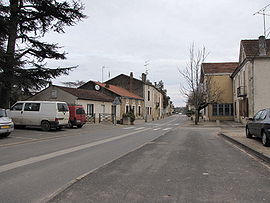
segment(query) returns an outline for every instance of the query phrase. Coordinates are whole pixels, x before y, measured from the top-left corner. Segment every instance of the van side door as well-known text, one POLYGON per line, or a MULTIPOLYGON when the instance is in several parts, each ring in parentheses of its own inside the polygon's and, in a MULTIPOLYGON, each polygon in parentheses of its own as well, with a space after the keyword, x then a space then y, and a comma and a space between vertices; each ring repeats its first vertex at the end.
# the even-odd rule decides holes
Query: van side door
POLYGON ((24 125, 40 125, 39 113, 40 109, 40 103, 32 103, 28 102, 30 103, 25 103, 23 112, 22 117, 23 126, 24 125))

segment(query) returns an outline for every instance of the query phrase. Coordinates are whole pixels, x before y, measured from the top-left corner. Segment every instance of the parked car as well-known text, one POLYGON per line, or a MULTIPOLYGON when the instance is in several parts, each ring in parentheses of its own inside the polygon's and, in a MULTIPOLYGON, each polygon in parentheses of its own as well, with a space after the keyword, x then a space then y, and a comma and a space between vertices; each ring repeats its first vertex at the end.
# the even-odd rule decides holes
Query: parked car
POLYGON ((68 106, 70 114, 69 121, 69 127, 77 126, 77 128, 81 128, 86 122, 86 116, 85 111, 82 105, 70 105, 68 106))
POLYGON ((69 115, 69 111, 67 103, 58 101, 17 101, 11 108, 8 112, 8 114, 12 119, 15 125, 20 126, 40 126, 43 131, 48 131, 53 128, 60 129, 64 126, 68 126, 69 115))
POLYGON ((11 118, 8 117, 5 109, 0 109, 0 136, 5 137, 9 136, 12 131, 14 130, 14 125, 11 119, 11 118))
POLYGON ((252 138, 253 135, 262 139, 262 144, 265 146, 270 146, 270 109, 263 109, 256 113, 254 117, 253 118, 249 118, 249 121, 246 126, 246 137, 248 138, 252 138))

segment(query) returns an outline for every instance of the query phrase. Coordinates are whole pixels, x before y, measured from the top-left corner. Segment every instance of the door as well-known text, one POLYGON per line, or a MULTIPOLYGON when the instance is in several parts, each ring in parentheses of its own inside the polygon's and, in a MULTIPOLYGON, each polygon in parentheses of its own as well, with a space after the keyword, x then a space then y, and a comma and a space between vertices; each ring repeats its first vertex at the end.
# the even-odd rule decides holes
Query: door
POLYGON ((257 126, 256 128, 257 123, 259 120, 260 116, 262 112, 263 111, 258 111, 260 112, 257 112, 253 118, 253 122, 252 120, 248 125, 249 130, 251 134, 256 135, 256 130, 257 126))
POLYGON ((263 110, 261 114, 260 113, 260 117, 259 119, 256 123, 255 128, 255 135, 259 137, 261 137, 261 131, 263 127, 264 123, 265 120, 268 112, 266 111, 268 110, 263 110))
POLYGON ((11 107, 10 111, 10 115, 9 115, 12 119, 15 125, 22 125, 22 119, 23 109, 24 103, 17 103, 11 107))
POLYGON ((22 117, 22 124, 25 125, 39 125, 41 124, 40 117, 40 103, 25 103, 23 112, 22 117))

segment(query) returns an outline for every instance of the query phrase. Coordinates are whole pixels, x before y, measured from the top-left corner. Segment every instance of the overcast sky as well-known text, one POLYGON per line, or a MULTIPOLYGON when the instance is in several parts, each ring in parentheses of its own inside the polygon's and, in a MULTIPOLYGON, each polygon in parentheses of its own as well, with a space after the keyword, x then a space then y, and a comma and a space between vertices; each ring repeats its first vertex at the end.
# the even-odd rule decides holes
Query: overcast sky
MULTIPOLYGON (((71 66, 78 65, 79 67, 67 76, 62 76, 54 80, 54 84, 61 84, 62 81, 89 80, 101 81, 102 66, 108 67, 104 70, 104 80, 108 80, 110 71, 111 78, 122 73, 127 74, 133 72, 135 78, 140 78, 142 72, 145 72, 145 61, 149 59, 148 72, 148 77, 152 82, 163 80, 169 95, 176 106, 184 106, 185 100, 179 92, 181 79, 177 68, 184 68, 189 56, 189 48, 193 41, 198 49, 204 45, 210 53, 206 61, 213 62, 238 61, 239 44, 241 39, 256 39, 263 34, 263 21, 261 15, 252 15, 257 11, 267 5, 270 1, 261 0, 158 0, 81 0, 85 5, 85 14, 89 17, 73 27, 67 28, 65 34, 50 33, 45 40, 59 43, 68 54, 66 61, 48 61, 49 66, 71 66)), ((266 20, 270 21, 270 16, 266 20)))

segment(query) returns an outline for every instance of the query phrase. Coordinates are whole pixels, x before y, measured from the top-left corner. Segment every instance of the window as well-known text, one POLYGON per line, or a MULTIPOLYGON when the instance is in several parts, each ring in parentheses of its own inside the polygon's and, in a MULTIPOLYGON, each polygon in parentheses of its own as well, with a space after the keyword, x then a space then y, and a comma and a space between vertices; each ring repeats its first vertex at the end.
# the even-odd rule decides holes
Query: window
POLYGON ((129 105, 126 105, 126 111, 124 112, 128 113, 129 111, 129 105))
POLYGON ((260 115, 260 120, 264 120, 266 118, 267 114, 267 110, 263 110, 263 111, 260 115))
POLYGON ((24 107, 24 111, 39 111, 40 109, 40 103, 26 103, 24 107))
POLYGON ((94 104, 87 104, 87 115, 89 115, 93 116, 94 114, 94 104))
POLYGON ((51 93, 51 98, 53 99, 57 99, 57 90, 52 90, 51 93))
POLYGON ((84 115, 85 113, 84 109, 82 108, 77 108, 76 110, 76 114, 80 115, 84 115))
POLYGON ((263 111, 260 111, 256 113, 254 117, 254 120, 259 120, 260 116, 263 111))
POLYGON ((23 108, 23 103, 16 103, 12 108, 11 106, 11 110, 16 111, 21 111, 23 108))
POLYGON ((148 101, 150 101, 150 91, 148 89, 148 101))
POLYGON ((135 106, 132 106, 132 110, 135 115, 135 106))
POLYGON ((214 104, 213 107, 213 116, 233 116, 233 104, 214 104))
POLYGON ((152 107, 149 108, 150 110, 149 116, 150 115, 152 114, 152 107))
POLYGON ((103 104, 101 105, 102 111, 103 115, 105 112, 105 105, 103 104))
POLYGON ((138 106, 138 115, 141 116, 141 106, 138 106))
POLYGON ((68 112, 69 111, 68 107, 66 103, 57 103, 58 111, 61 112, 68 112))

